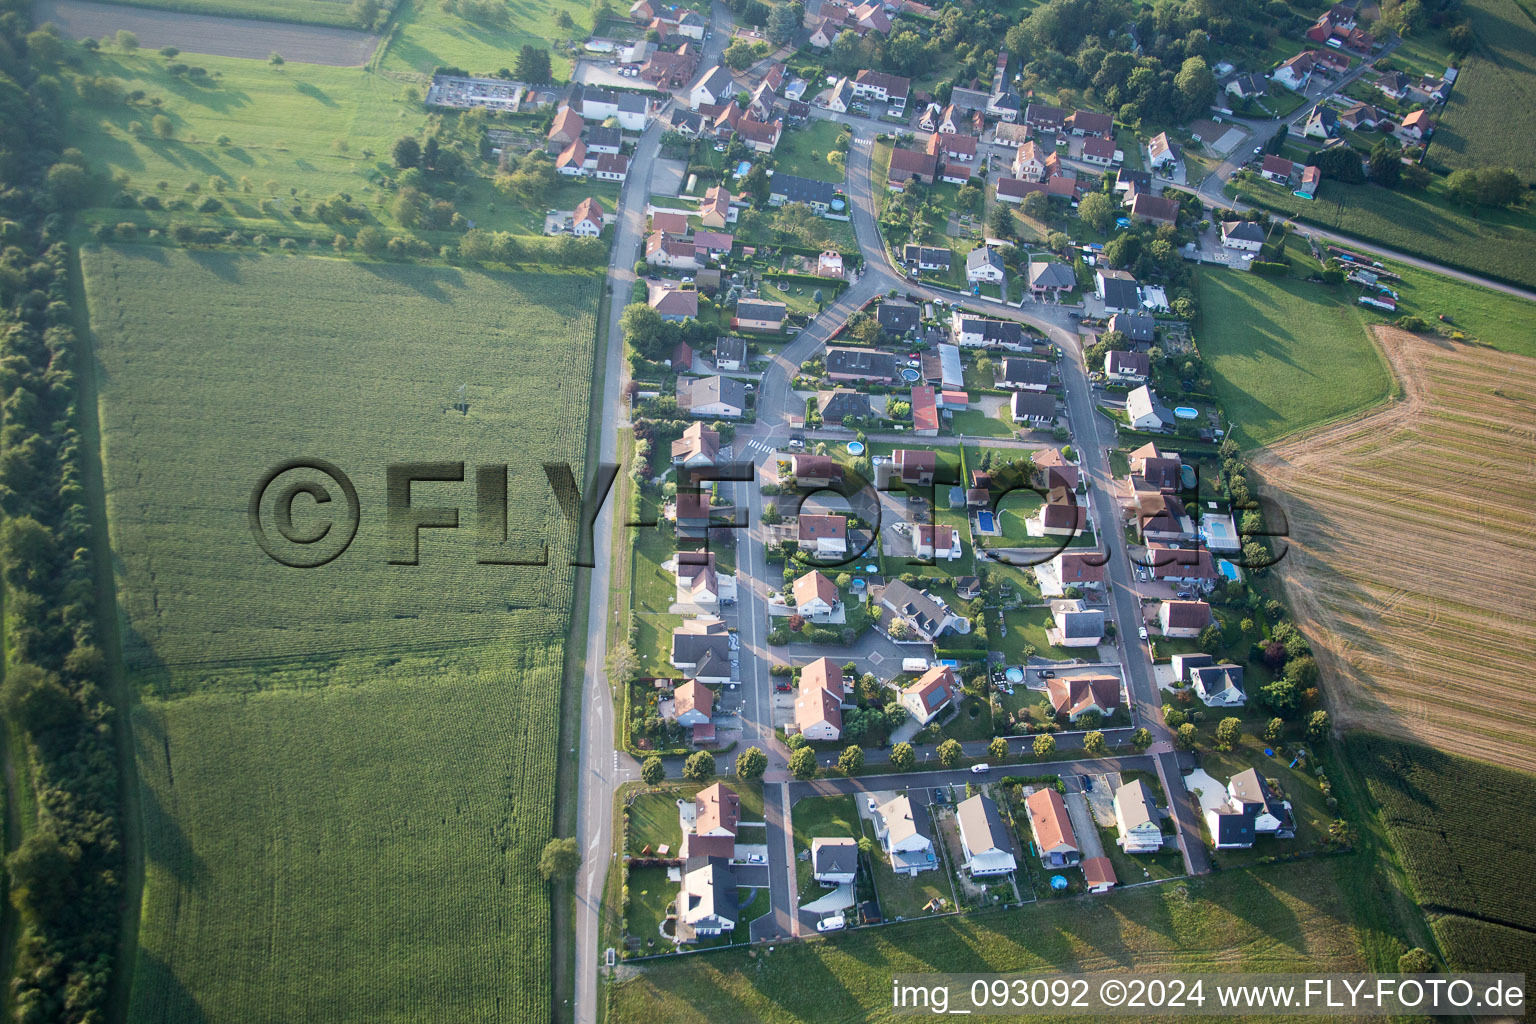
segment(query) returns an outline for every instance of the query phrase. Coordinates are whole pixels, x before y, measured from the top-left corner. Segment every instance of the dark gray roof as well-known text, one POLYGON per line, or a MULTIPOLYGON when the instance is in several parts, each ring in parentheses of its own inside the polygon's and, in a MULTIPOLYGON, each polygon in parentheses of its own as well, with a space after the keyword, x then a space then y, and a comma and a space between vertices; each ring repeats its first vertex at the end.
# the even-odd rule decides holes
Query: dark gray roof
POLYGON ((858 850, 856 845, 851 839, 845 842, 827 842, 822 837, 813 838, 813 873, 818 875, 825 874, 851 874, 856 871, 858 850))
POLYGON ((922 311, 912 303, 895 300, 886 300, 877 307, 877 320, 882 329, 894 334, 903 334, 918 327, 922 311))
POLYGON ((743 299, 738 301, 736 308, 736 316, 740 318, 768 320, 781 319, 786 315, 787 307, 783 303, 759 300, 743 299))
POLYGON ((1051 379, 1051 364, 1044 360, 1017 358, 1004 358, 1002 362, 1002 376, 1004 381, 1008 383, 1027 385, 1031 384, 1048 386, 1051 379))
POLYGON ((949 613, 947 607, 939 600, 896 579, 887 583, 881 595, 881 601, 898 614, 918 625, 924 632, 933 635, 949 613))
POLYGON ((998 344, 1002 343, 1019 345, 1023 343, 1025 336, 1023 327, 1014 321, 1003 321, 972 317, 961 317, 961 333, 980 333, 985 344, 998 344))
POLYGON ((1128 340, 1138 343, 1151 342, 1155 339, 1155 319, 1151 315, 1130 313, 1121 313, 1111 317, 1108 324, 1109 330, 1118 331, 1124 334, 1128 340))
POLYGON ((1052 262, 1034 262, 1030 264, 1029 275, 1031 285, 1039 287, 1073 288, 1076 283, 1076 278, 1071 268, 1062 263, 1052 262))
POLYGON ((951 249, 940 247, 930 247, 908 244, 904 247, 903 258, 905 262, 913 262, 933 266, 941 265, 947 268, 951 265, 952 253, 951 249))
POLYGON ((825 360, 828 373, 853 374, 872 378, 893 379, 897 375, 894 354, 873 349, 851 348, 834 348, 827 351, 825 360))
POLYGON ((1256 816, 1254 807, 1250 804, 1241 811, 1215 811, 1216 826, 1214 840, 1219 845, 1251 845, 1255 836, 1254 821, 1256 816))
POLYGON ((735 361, 740 362, 745 360, 747 356, 747 342, 743 338, 728 336, 717 337, 715 353, 717 360, 735 361))
POLYGON ((606 127, 602 125, 595 125, 587 129, 586 138, 587 145, 594 146, 619 147, 622 142, 622 131, 616 127, 606 127))
POLYGON ((716 65, 706 71, 695 84, 694 88, 704 87, 713 97, 717 98, 735 92, 735 86, 730 71, 722 65, 716 65))
POLYGON ((849 417, 862 417, 870 415, 872 410, 868 396, 852 390, 840 389, 827 394, 821 405, 820 410, 824 421, 837 422, 849 417))
POLYGON ((1290 815, 1284 803, 1274 793, 1255 768, 1250 768, 1235 776, 1229 781, 1228 788, 1234 802, 1243 806, 1252 805, 1270 814, 1285 825, 1290 824, 1290 815))
POLYGON ((1063 638, 1095 638, 1102 637, 1104 632, 1104 611, 1096 609, 1064 612, 1061 617, 1063 638))
POLYGON ((728 860, 723 857, 690 857, 685 867, 686 874, 692 875, 696 872, 705 872, 709 882, 708 886, 690 886, 688 912, 697 911, 707 915, 734 922, 738 919, 738 904, 735 880, 728 860))
POLYGON ((1264 231, 1257 223, 1250 221, 1223 222, 1223 232, 1226 237, 1247 241, 1263 242, 1266 236, 1264 231))
POLYGON ((670 658, 674 663, 689 664, 698 664, 708 654, 715 654, 725 657, 728 665, 730 649, 728 637, 724 633, 704 635, 673 632, 670 658))
POLYGON ((956 87, 952 91, 950 101, 958 110, 968 111, 985 110, 987 104, 991 97, 989 93, 967 88, 956 87))
POLYGON ((1229 687, 1246 696, 1244 681, 1244 670, 1242 666, 1230 664, 1197 667, 1191 670, 1191 682, 1198 681, 1200 688, 1205 692, 1214 694, 1224 692, 1229 687))
POLYGON ((1139 307, 1140 301, 1138 287, 1136 281, 1117 278, 1107 278, 1103 283, 1104 305, 1109 308, 1124 309, 1133 309, 1139 307))
POLYGON ((814 180, 790 174, 775 171, 770 178, 770 196, 783 196, 787 202, 817 203, 829 205, 836 197, 839 188, 833 183, 814 180))
POLYGON ((1004 262, 1000 253, 988 247, 983 246, 968 253, 966 262, 968 271, 985 266, 990 266, 1000 271, 1004 269, 1004 262))
POLYGON ((1015 419, 1034 418, 1049 418, 1055 416, 1056 398, 1049 393, 1022 391, 1016 391, 1011 399, 1011 410, 1015 419))

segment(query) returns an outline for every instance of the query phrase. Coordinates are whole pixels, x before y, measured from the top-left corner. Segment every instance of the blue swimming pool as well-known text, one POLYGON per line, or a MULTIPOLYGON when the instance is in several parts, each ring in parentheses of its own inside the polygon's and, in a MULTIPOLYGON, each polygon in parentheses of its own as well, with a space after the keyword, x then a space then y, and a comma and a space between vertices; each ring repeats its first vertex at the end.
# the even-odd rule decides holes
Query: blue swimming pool
POLYGON ((985 510, 977 512, 977 520, 979 530, 984 533, 991 533, 995 531, 995 524, 993 512, 985 510))
POLYGON ((1211 536, 1224 538, 1228 535, 1225 522, 1208 522, 1205 528, 1211 536))
POLYGON ((1241 579, 1241 574, 1238 568, 1230 562, 1225 560, 1218 560, 1218 569, 1222 576, 1231 581, 1236 582, 1241 579))

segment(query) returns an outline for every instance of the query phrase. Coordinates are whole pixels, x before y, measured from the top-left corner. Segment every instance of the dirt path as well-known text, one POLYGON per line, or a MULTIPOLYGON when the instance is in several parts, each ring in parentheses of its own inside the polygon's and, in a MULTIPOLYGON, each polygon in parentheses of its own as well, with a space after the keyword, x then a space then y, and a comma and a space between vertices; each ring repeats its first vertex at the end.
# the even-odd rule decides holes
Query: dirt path
POLYGON ((1281 567, 1283 583, 1331 685, 1330 699, 1341 721, 1526 769, 1536 768, 1536 695, 1529 686, 1529 652, 1536 649, 1536 472, 1536 433, 1529 410, 1536 406, 1536 360, 1379 327, 1376 333, 1403 393, 1390 405, 1285 442, 1253 459, 1253 469, 1289 517, 1289 551, 1281 567))
POLYGON ((344 67, 366 65, 379 42, 379 36, 357 30, 250 19, 211 16, 73 0, 38 0, 34 5, 34 23, 53 22, 68 39, 100 38, 125 28, 134 33, 143 49, 152 50, 172 45, 188 53, 265 60, 275 51, 287 61, 344 67))

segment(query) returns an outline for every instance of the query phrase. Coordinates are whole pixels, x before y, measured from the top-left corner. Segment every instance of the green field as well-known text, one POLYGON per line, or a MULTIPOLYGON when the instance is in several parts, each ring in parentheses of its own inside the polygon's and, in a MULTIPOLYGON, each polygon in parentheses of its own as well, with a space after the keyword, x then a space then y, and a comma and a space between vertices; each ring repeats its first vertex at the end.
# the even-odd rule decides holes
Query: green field
MULTIPOLYGON (((551 944, 547 892, 530 867, 551 831, 563 644, 570 602, 569 538, 539 463, 568 460, 581 475, 599 279, 593 275, 501 274, 299 257, 251 257, 132 247, 86 250, 82 261, 96 344, 104 472, 127 671, 141 702, 134 714, 147 854, 131 1019, 150 1021, 540 1019, 548 1013, 551 944), (361 525, 349 550, 321 569, 294 569, 273 562, 257 547, 245 506, 267 468, 293 458, 325 458, 350 475, 359 496, 361 525), (461 530, 422 531, 419 565, 393 565, 384 514, 387 464, 427 461, 465 461, 466 483, 416 483, 413 504, 461 507, 461 530), (509 534, 524 555, 549 538, 548 568, 477 564, 474 466, 509 462, 509 534), (467 415, 450 408, 463 389, 467 415)), ((294 531, 312 532, 320 506, 295 502, 294 531)))
POLYGON ((1525 872, 1530 862, 1530 843, 1523 827, 1536 812, 1536 781, 1529 775, 1446 754, 1430 748, 1358 733, 1351 744, 1356 761, 1408 874, 1418 902, 1425 908, 1452 970, 1529 972, 1536 967, 1536 896, 1530 886, 1509 884, 1508 871, 1525 872))
MULTIPOLYGON (((156 197, 165 208, 162 213, 112 207, 90 212, 88 219, 109 223, 130 220, 159 225, 171 220, 221 224, 271 234, 298 232, 328 239, 338 229, 316 221, 308 211, 314 202, 345 193, 377 223, 394 224, 389 205, 395 193, 379 183, 399 173, 390 158, 394 141, 404 135, 422 136, 435 119, 405 93, 421 87, 360 69, 290 63, 279 68, 253 61, 198 56, 211 75, 204 86, 166 72, 166 62, 156 56, 105 53, 84 56, 84 66, 92 75, 116 79, 125 93, 143 90, 144 102, 68 100, 68 128, 72 143, 82 150, 93 169, 125 179, 128 192, 156 197), (170 120, 174 137, 165 140, 147 128, 158 115, 170 120), (208 195, 218 198, 224 208, 212 215, 194 211, 208 195)), ((597 195, 611 211, 618 191, 612 184, 560 182, 542 202, 530 204, 494 191, 487 175, 495 168, 479 164, 480 174, 467 174, 462 183, 468 191, 454 203, 458 211, 482 228, 540 234, 546 208, 570 209, 585 195, 597 195)))
POLYGON ((963 915, 852 932, 825 940, 780 945, 773 953, 736 951, 648 964, 639 976, 616 987, 611 1020, 623 1021, 709 1022, 747 1019, 780 1022, 900 1019, 890 1012, 891 975, 896 972, 1121 971, 1133 963, 1138 972, 1163 972, 1184 968, 1237 971, 1306 971, 1323 962, 1340 971, 1359 969, 1362 962, 1337 860, 1321 859, 1259 872, 1240 870, 1118 894, 1098 900, 1052 900, 1006 913, 963 915))
POLYGON ((1378 313, 1363 306, 1360 311, 1369 320, 1390 321, 1401 315, 1416 315, 1445 331, 1461 331, 1469 338, 1501 351, 1536 357, 1536 331, 1531 328, 1536 319, 1536 304, 1499 292, 1388 261, 1387 266, 1402 279, 1390 285, 1399 293, 1397 315, 1378 313), (1448 323, 1437 322, 1440 315, 1448 317, 1448 323))
POLYGON ((1437 180, 1425 191, 1388 190, 1374 185, 1349 185, 1325 179, 1316 201, 1297 198, 1287 189, 1251 179, 1241 183, 1240 194, 1273 211, 1413 255, 1519 285, 1536 286, 1536 264, 1528 257, 1536 243, 1536 214, 1529 207, 1507 211, 1481 210, 1475 218, 1466 207, 1451 203, 1444 195, 1442 183, 1437 180))
POLYGON ((778 171, 808 178, 842 184, 846 177, 843 155, 834 153, 834 145, 842 133, 843 126, 832 121, 813 120, 803 128, 785 131, 773 155, 774 168, 778 171), (837 157, 836 163, 829 159, 829 154, 837 157))
POLYGON ((550 50, 554 76, 561 81, 569 77, 572 62, 559 46, 572 37, 581 40, 592 25, 591 4, 585 0, 512 0, 503 6, 509 16, 506 25, 487 25, 445 12, 436 0, 402 0, 397 25, 379 67, 386 72, 431 72, 436 65, 456 66, 476 75, 488 75, 511 66, 520 47, 526 44, 550 50), (568 12, 577 25, 573 32, 566 32, 555 24, 560 11, 568 12))
POLYGON ((1512 167, 1525 182, 1536 180, 1536 153, 1528 142, 1536 133, 1536 20, 1531 3, 1518 0, 1473 0, 1464 6, 1478 43, 1463 64, 1432 141, 1428 157, 1456 168, 1489 166, 1512 167))
POLYGON ((358 22, 351 12, 350 4, 339 0, 240 0, 118 0, 131 6, 161 9, 200 15, 218 15, 242 18, 294 22, 346 28, 359 28, 358 22))
POLYGON ((1265 444, 1281 436, 1337 418, 1386 398, 1393 386, 1385 364, 1368 335, 1350 291, 1237 271, 1207 270, 1200 274, 1201 328, 1198 345, 1238 442, 1248 445, 1265 444))

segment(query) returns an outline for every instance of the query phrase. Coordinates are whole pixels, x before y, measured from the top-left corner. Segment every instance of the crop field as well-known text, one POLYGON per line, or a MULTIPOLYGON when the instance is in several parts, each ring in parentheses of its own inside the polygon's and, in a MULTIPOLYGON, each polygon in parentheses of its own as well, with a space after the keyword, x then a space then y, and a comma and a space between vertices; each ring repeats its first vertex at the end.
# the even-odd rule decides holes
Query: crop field
POLYGON ((1536 647, 1536 572, 1531 557, 1536 528, 1536 481, 1530 470, 1536 447, 1529 411, 1536 399, 1536 360, 1377 327, 1378 336, 1402 386, 1403 398, 1380 410, 1282 443, 1257 457, 1253 466, 1286 514, 1290 530, 1281 578, 1324 668, 1339 719, 1349 725, 1450 750, 1465 750, 1489 761, 1526 770, 1536 769, 1536 695, 1529 686, 1529 652, 1536 647))
MULTIPOLYGON (((499 274, 303 257, 255 257, 127 247, 87 249, 82 259, 96 345, 104 471, 128 674, 141 698, 134 720, 146 836, 146 866, 131 1019, 148 1021, 419 1020, 426 1016, 492 1021, 541 1020, 549 1010, 549 902, 530 865, 551 833, 563 646, 571 591, 570 537, 540 464, 567 461, 581 478, 599 277, 549 273, 499 274), (263 555, 245 508, 267 468, 295 458, 327 459, 355 483, 361 523, 350 549, 319 569, 288 568, 263 555), (415 483, 412 506, 459 506, 461 529, 421 531, 418 566, 386 527, 386 465, 465 461, 465 483, 415 483), (477 544, 476 466, 508 464, 508 548, 494 553, 477 544), (547 539, 549 567, 478 564, 480 555, 534 557, 547 539)), ((313 536, 326 506, 295 502, 292 533, 313 536)), ((282 528, 263 499, 261 520, 270 539, 282 528)), ((318 479, 341 509, 334 481, 318 479)))
POLYGON ((147 844, 140 940, 129 1019, 146 1024, 294 1021, 407 1022, 427 1019, 520 1023, 547 1019, 549 1009, 550 901, 533 865, 552 830, 562 647, 558 640, 484 648, 451 656, 360 666, 359 679, 317 689, 210 694, 141 703, 134 718, 147 844))
POLYGON ((1536 213, 1529 207, 1508 211, 1481 210, 1476 217, 1465 207, 1449 202, 1439 181, 1423 192, 1389 190, 1373 185, 1348 185, 1327 179, 1315 201, 1296 198, 1288 190, 1266 183, 1244 182, 1241 191, 1269 209, 1401 251, 1519 285, 1536 288, 1536 265, 1528 256, 1536 242, 1536 213))
POLYGON ((280 53, 285 60, 335 66, 362 66, 370 60, 380 39, 377 35, 359 30, 343 0, 248 0, 129 0, 130 6, 74 0, 40 0, 36 10, 37 21, 52 20, 67 39, 101 38, 122 30, 132 31, 145 51, 172 45, 192 56, 204 54, 266 61, 271 53, 280 53))
POLYGON ((1529 841, 1523 828, 1489 828, 1491 822, 1524 823, 1536 816, 1536 781, 1529 775, 1487 765, 1424 747, 1361 734, 1351 737, 1351 749, 1412 882, 1418 902, 1425 908, 1452 970, 1529 972, 1536 968, 1536 891, 1528 885, 1509 885, 1509 868, 1529 862, 1529 841))
POLYGON ((127 636, 124 656, 142 685, 157 691, 220 689, 222 667, 308 659, 296 674, 326 676, 324 660, 343 654, 454 649, 465 643, 518 642, 563 634, 570 595, 569 535, 541 466, 547 460, 582 466, 599 279, 593 275, 507 274, 298 257, 255 257, 129 247, 92 250, 83 261, 103 380, 101 399, 107 494, 127 636), (294 458, 326 458, 352 477, 359 496, 361 526, 346 553, 321 569, 295 570, 272 560, 255 544, 245 504, 268 468, 294 458), (421 461, 464 461, 465 483, 416 483, 415 504, 459 506, 462 529, 422 531, 419 566, 390 565, 401 549, 389 539, 385 518, 386 466, 421 461), (548 539, 551 567, 477 564, 475 466, 509 464, 509 553, 532 559, 548 539), (468 414, 449 408, 463 397, 468 414))
POLYGON ((1453 167, 1512 166, 1524 181, 1536 180, 1536 155, 1528 141, 1536 135, 1536 15, 1529 0, 1473 0, 1464 6, 1478 43, 1463 64, 1432 141, 1428 156, 1453 167))
POLYGON ((1250 273, 1221 270, 1203 270, 1198 284, 1203 316, 1198 345, 1240 444, 1265 444, 1281 436, 1334 419, 1384 399, 1390 391, 1391 380, 1348 289, 1333 290, 1295 280, 1277 280, 1250 273))
POLYGON ((481 24, 446 12, 437 0, 402 0, 396 28, 380 65, 384 71, 429 73, 438 65, 458 66, 476 75, 487 75, 512 64, 520 47, 527 44, 550 50, 554 78, 565 81, 571 73, 571 60, 557 45, 570 37, 583 38, 592 24, 592 4, 584 0, 512 0, 496 5, 505 9, 509 19, 502 25, 481 24), (556 22, 560 11, 568 12, 577 25, 571 33, 559 28, 556 22))
POLYGON ((705 1022, 748 1019, 773 1022, 899 1020, 891 1011, 890 978, 895 972, 1091 971, 1123 970, 1132 962, 1140 973, 1191 968, 1240 971, 1305 971, 1322 962, 1339 971, 1360 970, 1361 960, 1337 860, 1325 858, 1264 871, 1228 870, 1199 880, 1149 887, 1094 900, 1048 900, 1020 911, 954 916, 855 931, 827 939, 779 945, 772 953, 736 951, 652 963, 615 989, 611 1019, 628 1024, 646 1021, 705 1022))

